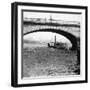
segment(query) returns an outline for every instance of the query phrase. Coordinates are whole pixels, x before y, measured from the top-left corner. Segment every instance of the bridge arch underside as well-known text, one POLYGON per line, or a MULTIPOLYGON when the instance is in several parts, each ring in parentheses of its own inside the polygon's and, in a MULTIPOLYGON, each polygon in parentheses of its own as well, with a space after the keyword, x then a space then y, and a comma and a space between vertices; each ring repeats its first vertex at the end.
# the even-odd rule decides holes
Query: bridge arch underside
POLYGON ((36 32, 42 32, 42 31, 46 32, 50 32, 57 33, 64 36, 71 41, 72 45, 71 51, 72 50, 76 50, 77 48, 77 38, 73 35, 72 34, 61 30, 51 29, 38 29, 40 30, 31 31, 24 34, 25 35, 36 32))

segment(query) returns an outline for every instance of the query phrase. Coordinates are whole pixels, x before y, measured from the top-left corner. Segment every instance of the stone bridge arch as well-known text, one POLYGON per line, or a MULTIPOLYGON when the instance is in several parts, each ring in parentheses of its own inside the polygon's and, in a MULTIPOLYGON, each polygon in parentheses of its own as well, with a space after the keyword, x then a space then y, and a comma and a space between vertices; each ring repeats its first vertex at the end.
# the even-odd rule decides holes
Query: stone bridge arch
POLYGON ((75 36, 68 32, 62 30, 50 29, 40 29, 38 30, 30 31, 26 33, 23 34, 25 35, 36 32, 44 32, 42 31, 47 32, 53 32, 64 36, 71 41, 72 45, 72 48, 70 49, 75 50, 77 49, 77 38, 75 36))

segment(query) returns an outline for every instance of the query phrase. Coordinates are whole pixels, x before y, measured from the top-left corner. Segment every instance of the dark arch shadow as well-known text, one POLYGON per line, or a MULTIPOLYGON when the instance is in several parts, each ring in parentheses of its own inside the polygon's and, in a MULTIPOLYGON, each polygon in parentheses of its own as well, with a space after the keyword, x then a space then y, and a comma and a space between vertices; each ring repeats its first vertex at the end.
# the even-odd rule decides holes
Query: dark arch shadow
POLYGON ((63 31, 59 29, 60 30, 52 29, 38 29, 40 30, 31 31, 24 34, 25 35, 35 32, 43 32, 41 31, 48 32, 52 32, 57 33, 64 36, 71 41, 72 45, 71 51, 72 50, 76 50, 77 48, 77 38, 73 35, 70 33, 63 31))

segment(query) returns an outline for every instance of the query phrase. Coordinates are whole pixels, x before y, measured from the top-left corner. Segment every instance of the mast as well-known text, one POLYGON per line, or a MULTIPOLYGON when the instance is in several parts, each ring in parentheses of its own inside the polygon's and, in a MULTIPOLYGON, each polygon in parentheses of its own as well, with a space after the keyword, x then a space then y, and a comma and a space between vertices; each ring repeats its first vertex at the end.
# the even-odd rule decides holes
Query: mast
POLYGON ((55 40, 54 45, 56 45, 56 34, 55 36, 55 40))
POLYGON ((52 16, 50 14, 50 23, 52 23, 52 16))

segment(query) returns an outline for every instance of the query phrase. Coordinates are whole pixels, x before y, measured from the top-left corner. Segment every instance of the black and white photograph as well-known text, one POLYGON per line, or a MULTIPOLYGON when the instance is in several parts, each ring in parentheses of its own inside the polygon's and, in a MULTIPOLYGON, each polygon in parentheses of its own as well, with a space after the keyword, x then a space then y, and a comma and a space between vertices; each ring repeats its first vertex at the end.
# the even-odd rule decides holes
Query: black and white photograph
MULTIPOLYGON (((39 6, 39 4, 30 4, 30 6, 23 3, 24 4, 17 4, 17 13, 15 14, 17 17, 16 21, 17 25, 16 24, 18 36, 17 39, 17 49, 18 47, 17 54, 17 60, 15 64, 15 67, 17 67, 17 70, 15 72, 17 73, 17 76, 15 79, 18 85, 20 84, 22 85, 39 84, 44 83, 48 85, 48 83, 54 83, 56 82, 57 84, 67 82, 65 83, 82 82, 87 81, 86 78, 86 74, 84 73, 87 73, 86 64, 86 57, 85 53, 86 45, 86 27, 87 27, 85 23, 86 23, 86 7, 74 7, 66 6, 66 7, 62 5, 60 6, 57 5, 57 9, 55 6, 51 5, 51 7, 49 7, 45 4, 46 5, 39 6)), ((16 75, 16 74, 12 74, 15 75, 16 75)))
POLYGON ((80 29, 81 17, 81 13, 70 13, 66 12, 56 13, 47 13, 39 12, 23 11, 23 30, 23 37, 22 56, 23 54, 22 63, 23 61, 22 66, 22 78, 26 77, 31 78, 41 78, 48 77, 46 78, 52 77, 54 78, 62 76, 76 75, 80 75, 80 61, 79 57, 80 53, 80 29))

